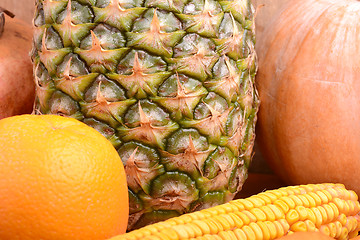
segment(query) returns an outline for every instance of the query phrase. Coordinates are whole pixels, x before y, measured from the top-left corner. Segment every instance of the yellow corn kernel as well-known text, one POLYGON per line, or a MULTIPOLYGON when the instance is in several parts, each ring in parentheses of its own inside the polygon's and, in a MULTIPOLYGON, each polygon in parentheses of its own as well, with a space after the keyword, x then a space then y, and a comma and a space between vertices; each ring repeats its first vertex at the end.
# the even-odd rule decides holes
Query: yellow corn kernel
POLYGON ((276 219, 280 219, 285 217, 285 212, 284 212, 280 210, 282 209, 277 206, 273 204, 271 204, 266 207, 269 207, 271 209, 274 214, 276 219))
POLYGON ((322 217, 322 221, 323 225, 325 223, 331 222, 329 221, 328 220, 328 216, 326 211, 323 206, 319 205, 321 206, 318 206, 317 208, 319 211, 322 217))
POLYGON ((339 196, 339 194, 334 188, 331 188, 327 189, 327 190, 332 197, 334 198, 338 198, 339 196))
POLYGON ((327 222, 332 222, 334 220, 335 216, 335 214, 332 207, 330 205, 326 204, 322 205, 322 207, 325 211, 325 213, 327 217, 327 222))
POLYGON ((179 217, 173 217, 175 218, 170 218, 172 219, 168 220, 170 223, 171 224, 174 226, 181 224, 184 224, 185 223, 183 219, 179 217))
POLYGON ((204 211, 197 211, 195 212, 190 213, 193 220, 201 220, 206 218, 210 216, 206 216, 203 212, 204 211))
POLYGON ((177 226, 173 226, 172 228, 177 234, 180 240, 181 239, 186 239, 190 237, 185 226, 186 225, 175 225, 177 226))
POLYGON ((152 233, 154 234, 150 236, 154 236, 157 237, 161 240, 173 240, 174 238, 175 237, 171 238, 171 237, 167 235, 162 233, 163 232, 155 232, 157 233, 152 233))
POLYGON ((354 201, 358 201, 359 199, 358 200, 358 195, 352 190, 350 190, 348 191, 350 195, 350 199, 354 201))
POLYGON ((292 186, 289 186, 281 188, 286 191, 286 196, 293 195, 295 195, 295 191, 294 193, 293 188, 292 186))
MULTIPOLYGON (((184 226, 186 226, 191 229, 192 232, 195 238, 196 237, 203 235, 203 232, 200 227, 192 222, 193 223, 189 223, 184 226)), ((190 234, 189 234, 189 235, 193 236, 190 234)))
POLYGON ((322 227, 321 225, 319 229, 320 231, 320 232, 328 236, 332 235, 331 234, 331 231, 329 227, 326 225, 322 225, 322 227))
POLYGON ((356 202, 352 200, 347 200, 347 201, 349 208, 349 212, 348 210, 347 215, 354 215, 358 213, 359 212, 357 208, 357 202, 356 202))
POLYGON ((332 196, 326 191, 325 190, 321 190, 314 193, 321 199, 322 204, 326 204, 330 201, 332 200, 332 196))
POLYGON ((290 225, 291 225, 296 222, 300 220, 299 219, 300 217, 298 212, 294 209, 290 209, 288 213, 287 213, 285 218, 290 225))
POLYGON ((302 205, 305 207, 311 207, 310 204, 310 203, 306 196, 302 195, 297 195, 296 197, 302 202, 301 206, 302 205))
POLYGON ((204 211, 209 213, 212 215, 210 216, 215 216, 226 212, 219 212, 222 210, 217 206, 215 207, 209 208, 204 210, 204 211))
POLYGON ((297 222, 291 225, 290 230, 294 232, 304 232, 308 230, 307 225, 304 223, 306 222, 300 221, 297 222))
POLYGON ((216 235, 210 235, 208 234, 204 236, 206 240, 222 240, 220 236, 216 235))
POLYGON ((128 233, 127 235, 127 239, 135 239, 142 238, 144 237, 144 233, 143 231, 135 230, 133 231, 128 233))
POLYGON ((251 196, 253 197, 249 197, 248 199, 252 204, 253 202, 254 208, 258 208, 265 205, 266 204, 265 201, 260 198, 256 196, 251 196))
POLYGON ((240 217, 234 213, 229 213, 229 215, 233 220, 235 224, 236 229, 237 228, 241 228, 244 224, 244 223, 240 217))
POLYGON ((208 225, 210 229, 210 233, 213 234, 219 233, 218 232, 223 230, 222 225, 218 223, 212 219, 211 218, 209 219, 202 220, 208 225))
POLYGON ((242 229, 235 229, 234 232, 237 238, 237 239, 242 240, 247 240, 247 237, 245 233, 242 229))
POLYGON ((337 238, 335 239, 339 238, 340 234, 341 236, 342 227, 343 227, 341 223, 339 221, 335 221, 334 223, 336 228, 336 233, 334 238, 337 238))
POLYGON ((334 212, 334 218, 337 218, 338 217, 340 213, 338 208, 337 208, 336 204, 335 204, 332 202, 331 201, 328 205, 331 207, 334 212))
POLYGON ((311 184, 298 187, 289 187, 268 191, 246 199, 234 200, 228 203, 207 209, 173 218, 114 238, 111 240, 179 240, 183 239, 196 240, 223 240, 242 239, 246 240, 255 239, 271 240, 299 231, 319 231, 337 239, 347 239, 356 235, 360 228, 360 206, 356 193, 346 190, 343 185, 335 184, 311 184))
POLYGON ((304 193, 302 192, 304 192, 302 188, 298 186, 290 186, 290 188, 293 193, 293 195, 299 195, 304 193))
POLYGON ((360 211, 360 204, 357 200, 354 205, 355 208, 354 211, 356 213, 360 211))
POLYGON ((318 190, 316 189, 314 184, 308 184, 306 185, 301 185, 301 187, 305 188, 305 189, 307 193, 310 192, 318 190))
POLYGON ((348 218, 347 216, 347 221, 345 225, 343 226, 347 228, 349 232, 355 231, 358 227, 358 223, 357 219, 351 216, 349 216, 348 218))
POLYGON ((348 239, 348 233, 349 233, 347 228, 343 227, 341 230, 340 236, 337 238, 340 240, 344 239, 348 239))
POLYGON ((275 221, 273 222, 276 229, 276 234, 277 232, 276 238, 278 238, 284 236, 287 231, 284 230, 287 229, 283 227, 283 224, 278 221, 275 221))
POLYGON ((265 219, 264 221, 266 220, 271 221, 275 221, 276 219, 276 217, 272 209, 268 206, 261 206, 260 209, 265 215, 265 219))
POLYGON ((248 211, 250 212, 256 217, 256 221, 263 221, 268 220, 266 214, 259 208, 254 208, 248 211))
POLYGON ((318 230, 315 225, 314 222, 313 222, 309 220, 305 220, 304 223, 306 224, 308 231, 317 231, 318 230))
POLYGON ((296 206, 302 206, 303 204, 303 203, 299 197, 297 196, 299 195, 289 195, 288 197, 292 199, 294 202, 296 206))
POLYGON ((276 199, 278 199, 284 196, 286 196, 289 194, 283 189, 285 188, 280 188, 276 190, 270 190, 269 193, 271 193, 275 195, 276 197, 276 199))
POLYGON ((274 205, 280 208, 283 213, 287 213, 290 209, 286 202, 281 199, 277 200, 274 203, 274 205))
POLYGON ((299 216, 299 220, 302 221, 306 220, 308 216, 308 212, 305 207, 300 205, 301 206, 297 206, 296 205, 295 210, 298 214, 299 216))
POLYGON ((270 232, 267 226, 264 222, 258 222, 257 224, 261 230, 263 235, 263 240, 270 240, 271 238, 270 239, 271 235, 270 232))
POLYGON ((330 235, 329 236, 333 238, 335 238, 337 230, 335 223, 331 222, 332 223, 327 224, 327 226, 330 232, 330 235))
POLYGON ((345 214, 342 213, 338 216, 337 221, 339 221, 340 222, 343 227, 346 223, 347 221, 347 218, 345 214))
POLYGON ((244 225, 249 225, 249 224, 251 221, 249 217, 245 214, 242 212, 236 212, 235 214, 243 221, 244 225))
POLYGON ((214 216, 214 220, 221 225, 223 230, 230 229, 234 227, 235 225, 234 221, 230 218, 231 219, 227 219, 225 216, 227 214, 222 214, 224 215, 214 216), (227 221, 230 220, 231 222, 227 221))
POLYGON ((295 202, 289 197, 287 196, 283 197, 280 199, 283 200, 287 205, 287 207, 288 205, 290 209, 294 209, 296 206, 295 202))
POLYGON ((222 231, 218 233, 218 235, 221 239, 226 240, 237 240, 236 237, 236 235, 231 231, 222 231))
POLYGON ((259 192, 258 197, 263 200, 265 204, 263 205, 267 205, 272 203, 272 201, 271 197, 267 194, 263 192, 261 193, 260 194, 259 192))
POLYGON ((147 240, 164 240, 159 237, 160 236, 153 235, 149 235, 151 236, 147 236, 146 239, 147 240))
POLYGON ((256 216, 254 214, 247 210, 245 210, 241 212, 244 213, 250 220, 250 222, 256 222, 257 220, 256 216))
POLYGON ((309 192, 308 195, 312 197, 310 198, 313 198, 315 202, 315 205, 318 206, 322 204, 322 200, 321 199, 317 194, 313 192, 309 192))
MULTIPOLYGON (((176 231, 171 228, 167 228, 162 230, 160 230, 162 231, 158 233, 162 235, 163 235, 167 237, 171 240, 175 240, 178 239, 176 231)), ((141 237, 140 239, 142 239, 141 237)))
POLYGON ((245 210, 248 210, 253 208, 254 206, 252 202, 251 202, 247 199, 239 199, 238 202, 239 202, 244 206, 245 210))
POLYGON ((351 198, 351 193, 347 190, 341 187, 340 188, 336 188, 336 190, 338 193, 339 198, 341 198, 345 200, 350 200, 351 198))
POLYGON ((255 239, 259 239, 259 240, 263 239, 263 233, 261 229, 257 223, 252 222, 252 223, 249 224, 249 226, 253 231, 255 235, 255 239))
POLYGON ((200 220, 194 220, 192 223, 196 225, 196 226, 200 228, 203 233, 203 234, 207 234, 211 233, 211 232, 210 228, 208 224, 205 223, 207 222, 200 220))
POLYGON ((241 211, 245 210, 245 208, 244 204, 243 204, 237 200, 234 200, 230 202, 233 206, 237 208, 236 212, 237 211, 241 211))
POLYGON ((247 225, 242 228, 242 229, 247 237, 247 239, 256 239, 256 236, 254 232, 250 226, 247 225))
POLYGON ((228 213, 232 212, 237 211, 237 208, 231 204, 230 203, 226 203, 222 205, 221 204, 222 209, 226 212, 224 213, 228 213))
POLYGON ((264 222, 269 230, 270 234, 270 239, 275 239, 277 236, 277 229, 274 223, 275 222, 266 221, 264 222))
POLYGON ((317 228, 319 228, 322 224, 322 217, 321 213, 318 208, 314 207, 313 206, 310 210, 314 213, 315 217, 315 222, 314 222, 317 228))
POLYGON ((309 203, 309 207, 313 207, 317 206, 315 201, 310 195, 306 194, 303 194, 305 195, 301 195, 303 196, 307 199, 309 203))
POLYGON ((276 195, 273 193, 269 191, 267 192, 262 192, 261 194, 266 196, 267 197, 271 200, 271 203, 275 202, 274 201, 278 199, 277 195, 276 195))
POLYGON ((281 226, 284 230, 285 234, 288 230, 289 232, 290 226, 290 224, 284 219, 280 219, 276 221, 281 225, 281 226))

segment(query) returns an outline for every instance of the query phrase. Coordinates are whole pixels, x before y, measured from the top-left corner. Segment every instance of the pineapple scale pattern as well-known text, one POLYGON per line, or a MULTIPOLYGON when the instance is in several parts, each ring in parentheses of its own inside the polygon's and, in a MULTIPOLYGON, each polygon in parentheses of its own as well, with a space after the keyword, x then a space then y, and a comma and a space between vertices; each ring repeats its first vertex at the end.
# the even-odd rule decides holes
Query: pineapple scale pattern
POLYGON ((202 209, 231 200, 240 189, 247 176, 247 169, 251 160, 257 111, 259 102, 254 83, 256 68, 256 55, 254 49, 254 11, 249 0, 37 0, 34 21, 35 29, 32 56, 36 86, 36 100, 34 110, 36 114, 56 114, 75 118, 95 128, 110 141, 117 150, 124 164, 129 188, 130 207, 129 230, 185 213, 202 209))

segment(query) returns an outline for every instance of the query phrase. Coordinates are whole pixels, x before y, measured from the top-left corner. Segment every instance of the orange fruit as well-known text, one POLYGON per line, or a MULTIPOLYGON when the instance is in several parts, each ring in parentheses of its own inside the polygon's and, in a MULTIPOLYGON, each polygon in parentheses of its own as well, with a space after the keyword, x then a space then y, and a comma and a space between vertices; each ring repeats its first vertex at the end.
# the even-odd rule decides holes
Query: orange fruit
POLYGON ((71 240, 69 239, 86 240, 106 239, 126 231, 128 216, 128 194, 125 171, 119 156, 110 142, 94 129, 75 119, 53 115, 21 115, 0 120, 0 239, 10 240, 15 239, 27 240, 32 239, 71 240))

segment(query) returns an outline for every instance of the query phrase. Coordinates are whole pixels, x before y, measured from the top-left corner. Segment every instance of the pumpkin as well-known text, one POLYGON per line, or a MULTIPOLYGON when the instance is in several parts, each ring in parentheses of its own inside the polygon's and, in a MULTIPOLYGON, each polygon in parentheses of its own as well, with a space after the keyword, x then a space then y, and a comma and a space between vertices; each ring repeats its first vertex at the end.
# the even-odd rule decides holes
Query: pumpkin
POLYGON ((258 118, 257 133, 257 141, 264 157, 274 171, 288 184, 298 184, 328 182, 340 182, 360 194, 360 40, 360 1, 350 0, 293 0, 286 3, 278 13, 274 14, 262 32, 258 34, 256 49, 259 61, 259 67, 256 80, 261 102, 258 118))
POLYGON ((35 95, 35 86, 33 78, 32 64, 29 55, 31 49, 32 35, 32 30, 31 26, 20 20, 15 18, 11 18, 5 15, 0 7, 0 89, 0 119, 10 116, 33 112, 32 111, 35 95))

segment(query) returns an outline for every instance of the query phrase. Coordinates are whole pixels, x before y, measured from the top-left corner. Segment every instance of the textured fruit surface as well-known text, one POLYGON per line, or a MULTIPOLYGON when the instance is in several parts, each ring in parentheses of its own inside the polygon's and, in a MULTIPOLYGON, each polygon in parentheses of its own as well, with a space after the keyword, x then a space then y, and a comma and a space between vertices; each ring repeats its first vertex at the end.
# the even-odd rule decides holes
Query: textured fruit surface
POLYGON ((15 239, 50 239, 74 240, 106 239, 117 234, 125 232, 128 216, 128 197, 125 173, 121 160, 112 145, 98 132, 84 124, 74 119, 51 115, 38 116, 34 115, 21 115, 0 120, 0 239, 10 240, 15 239))
POLYGON ((0 38, 0 119, 11 116, 20 114, 31 113, 33 109, 35 94, 35 85, 33 78, 32 64, 29 55, 31 49, 33 32, 31 26, 20 20, 15 18, 13 19, 5 15, 5 23, 4 30, 0 38))
POLYGON ((279 238, 279 240, 334 240, 335 238, 330 237, 320 232, 295 232, 295 233, 279 238))
MULTIPOLYGON (((358 235, 360 228, 360 205, 357 194, 353 190, 348 190, 341 184, 334 184, 324 183, 284 187, 259 193, 244 199, 238 199, 210 208, 187 214, 147 226, 110 239, 113 240, 149 240, 160 239, 183 240, 228 240, 232 239, 251 240, 270 240, 279 238, 286 235, 291 235, 297 232, 319 232, 339 240, 350 239, 358 235)), ((306 239, 312 239, 310 235, 306 239)))
POLYGON ((62 0, 58 1, 37 0, 36 4, 33 60, 37 86, 36 111, 45 114, 58 114, 74 117, 97 129, 113 143, 124 163, 129 188, 130 204, 129 229, 228 201, 240 190, 247 176, 247 169, 253 154, 254 131, 258 106, 258 96, 253 82, 256 69, 256 57, 254 49, 254 10, 249 0, 97 0, 62 0))

